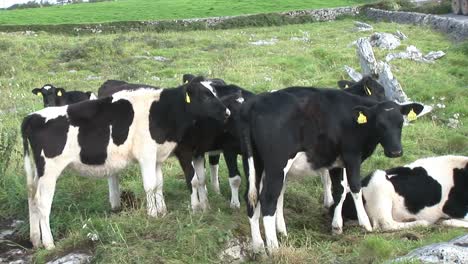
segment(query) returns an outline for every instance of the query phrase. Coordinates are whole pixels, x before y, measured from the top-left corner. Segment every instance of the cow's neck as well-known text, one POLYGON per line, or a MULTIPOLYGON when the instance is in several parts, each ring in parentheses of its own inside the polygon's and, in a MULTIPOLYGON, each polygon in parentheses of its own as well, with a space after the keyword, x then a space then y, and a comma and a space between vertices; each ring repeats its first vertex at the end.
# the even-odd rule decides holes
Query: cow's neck
POLYGON ((155 121, 153 127, 151 127, 151 135, 156 142, 161 144, 166 141, 170 141, 179 143, 189 127, 191 127, 195 121, 194 116, 188 111, 187 104, 185 101, 184 89, 180 88, 174 88, 170 89, 166 89, 161 92, 161 96, 159 102, 154 102, 150 110, 151 116, 155 121))

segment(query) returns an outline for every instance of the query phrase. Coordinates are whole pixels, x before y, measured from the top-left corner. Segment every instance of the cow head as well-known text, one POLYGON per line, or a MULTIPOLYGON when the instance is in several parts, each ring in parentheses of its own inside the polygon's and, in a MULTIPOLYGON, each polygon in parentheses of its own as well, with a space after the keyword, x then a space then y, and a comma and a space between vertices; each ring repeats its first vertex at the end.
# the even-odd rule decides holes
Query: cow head
POLYGON ((184 85, 185 89, 184 99, 186 105, 189 112, 195 116, 195 118, 203 118, 208 117, 213 118, 220 121, 226 121, 230 115, 230 111, 219 99, 216 94, 215 89, 211 85, 211 81, 207 81, 201 76, 194 78, 186 84, 184 85))
POLYGON ((385 155, 390 158, 402 156, 403 153, 401 143, 401 133, 404 119, 403 116, 408 116, 408 119, 416 118, 416 115, 422 112, 424 106, 417 103, 413 103, 401 105, 390 101, 382 102, 370 108, 362 106, 358 106, 353 109, 354 120, 361 126, 366 126, 369 128, 368 133, 372 133, 372 136, 383 146, 385 155))
POLYGON ((40 97, 42 97, 44 105, 44 107, 57 106, 62 106, 66 104, 66 101, 63 96, 65 95, 65 90, 62 88, 57 88, 50 84, 46 84, 41 88, 33 88, 32 93, 40 97))
POLYGON ((345 91, 361 96, 365 96, 373 98, 378 101, 384 101, 386 100, 384 87, 377 81, 378 77, 376 76, 365 76, 358 82, 348 81, 344 80, 338 81, 338 86, 345 91))
MULTIPOLYGON (((195 78, 196 78, 196 76, 191 74, 184 74, 182 78, 183 84, 189 83, 189 82, 195 78)), ((212 85, 226 85, 225 81, 221 79, 217 78, 214 78, 210 79, 206 79, 206 81, 210 81, 214 84, 212 85)))

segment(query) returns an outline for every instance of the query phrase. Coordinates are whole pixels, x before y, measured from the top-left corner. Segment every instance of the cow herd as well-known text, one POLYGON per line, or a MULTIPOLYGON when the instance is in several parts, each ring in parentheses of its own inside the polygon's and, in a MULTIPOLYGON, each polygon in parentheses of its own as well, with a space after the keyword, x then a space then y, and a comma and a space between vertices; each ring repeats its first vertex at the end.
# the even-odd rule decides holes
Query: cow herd
POLYGON ((42 98, 45 108, 25 116, 21 126, 29 206, 30 239, 34 247, 55 248, 49 219, 56 182, 64 169, 70 168, 85 176, 108 178, 110 201, 112 210, 120 210, 119 172, 132 162, 140 166, 146 198, 147 215, 155 217, 163 216, 167 211, 164 197, 162 163, 173 154, 180 162, 190 193, 190 203, 193 211, 209 209, 205 172, 205 154, 209 155, 212 189, 219 193, 218 164, 222 152, 228 169, 232 208, 240 208, 239 191, 241 184, 241 175, 237 166, 237 157, 241 155, 247 185, 245 197, 254 251, 263 252, 265 244, 260 231, 260 217, 262 215, 266 245, 270 252, 278 247, 277 233, 287 235, 283 211, 284 196, 288 179, 297 175, 320 175, 324 188, 324 204, 332 213, 332 233, 342 234, 343 219, 356 219, 368 232, 376 229, 391 230, 431 224, 441 220, 443 225, 468 227, 468 156, 442 156, 418 160, 405 166, 376 171, 361 181, 361 163, 372 155, 378 145, 382 146, 386 157, 393 158, 403 156, 401 138, 403 122, 415 120, 425 107, 417 103, 399 104, 385 99, 385 92, 374 76, 367 76, 358 82, 338 81, 340 89, 322 89, 310 87, 292 87, 260 94, 256 94, 220 79, 211 79, 185 74, 179 87, 167 89, 115 80, 108 80, 99 88, 97 97, 91 92, 66 91, 49 84, 31 91, 42 98))

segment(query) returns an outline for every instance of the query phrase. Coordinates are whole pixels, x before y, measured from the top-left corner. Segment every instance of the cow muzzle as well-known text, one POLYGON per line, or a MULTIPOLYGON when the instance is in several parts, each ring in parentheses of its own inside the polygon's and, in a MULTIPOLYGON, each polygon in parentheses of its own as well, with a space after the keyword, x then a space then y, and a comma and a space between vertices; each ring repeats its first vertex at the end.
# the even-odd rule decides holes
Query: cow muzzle
POLYGON ((401 157, 403 155, 403 151, 401 150, 396 150, 392 151, 385 151, 384 155, 390 158, 394 158, 401 157))

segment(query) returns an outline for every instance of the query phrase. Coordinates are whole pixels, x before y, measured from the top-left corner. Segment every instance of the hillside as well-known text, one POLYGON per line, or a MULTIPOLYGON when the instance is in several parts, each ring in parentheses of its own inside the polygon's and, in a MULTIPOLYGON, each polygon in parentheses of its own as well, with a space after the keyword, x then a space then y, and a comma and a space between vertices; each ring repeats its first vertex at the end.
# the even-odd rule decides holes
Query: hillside
POLYGON ((223 16, 272 12, 307 9, 311 9, 354 5, 372 2, 371 0, 332 0, 328 1, 314 0, 304 0, 300 1, 290 0, 275 1, 267 0, 256 0, 254 6, 251 0, 202 0, 198 1, 182 0, 122 0, 120 1, 114 1, 94 3, 87 3, 39 8, 16 10, 0 11, 0 25, 4 24, 19 25, 52 24, 83 23, 97 23, 117 21, 129 21, 158 20, 223 16))

